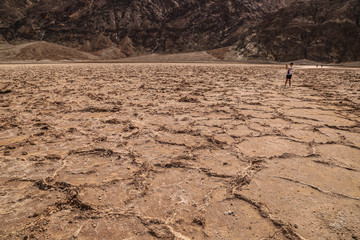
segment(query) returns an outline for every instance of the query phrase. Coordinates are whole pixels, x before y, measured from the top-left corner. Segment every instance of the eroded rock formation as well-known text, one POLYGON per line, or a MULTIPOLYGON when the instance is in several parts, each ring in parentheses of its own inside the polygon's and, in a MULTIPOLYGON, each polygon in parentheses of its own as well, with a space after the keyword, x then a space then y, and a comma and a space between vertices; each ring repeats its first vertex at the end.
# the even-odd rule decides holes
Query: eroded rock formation
POLYGON ((249 0, 203 0, 199 1, 191 0, 125 0, 121 1, 109 0, 96 1, 92 0, 42 0, 20 1, 7 0, 0 4, 2 14, 0 18, 0 34, 9 42, 14 44, 24 41, 45 41, 92 52, 117 48, 120 53, 111 52, 117 57, 157 52, 162 53, 174 53, 207 50, 228 47, 237 52, 238 58, 258 57, 282 61, 303 58, 329 62, 354 61, 359 60, 359 52, 360 32, 359 28, 360 4, 358 0, 323 0, 317 1, 249 0))

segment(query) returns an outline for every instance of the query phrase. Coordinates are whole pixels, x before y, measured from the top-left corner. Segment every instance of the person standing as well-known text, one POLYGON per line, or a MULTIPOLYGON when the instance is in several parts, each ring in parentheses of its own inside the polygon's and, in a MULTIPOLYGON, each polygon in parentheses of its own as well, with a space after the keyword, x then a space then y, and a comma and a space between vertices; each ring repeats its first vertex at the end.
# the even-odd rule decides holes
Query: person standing
POLYGON ((293 70, 293 63, 290 63, 290 67, 287 66, 289 65, 286 65, 287 73, 286 77, 285 86, 286 87, 288 81, 289 83, 289 87, 291 87, 291 81, 293 70))

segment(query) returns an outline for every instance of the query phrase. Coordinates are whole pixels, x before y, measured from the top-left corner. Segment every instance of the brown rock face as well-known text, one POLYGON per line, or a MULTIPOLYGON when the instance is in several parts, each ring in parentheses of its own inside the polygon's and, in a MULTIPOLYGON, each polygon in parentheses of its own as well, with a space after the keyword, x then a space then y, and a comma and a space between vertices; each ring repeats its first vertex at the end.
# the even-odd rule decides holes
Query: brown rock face
POLYGON ((17 21, 25 17, 27 9, 38 2, 38 0, 4 0, 0 1, 0 28, 10 27, 13 24, 17 21))
POLYGON ((13 29, 16 22, 21 20, 22 19, 26 18, 26 12, 31 6, 35 5, 38 1, 39 0, 4 0, 0 1, 0 43, 4 37, 2 36, 4 35, 8 35, 7 40, 9 36, 8 32, 13 30, 11 29, 13 29))
POLYGON ((203 0, 199 1, 191 0, 125 0, 121 1, 109 0, 96 1, 92 0, 43 0, 21 1, 6 0, 1 6, 5 9, 16 10, 16 14, 7 14, 0 16, 1 24, 0 33, 9 43, 16 43, 20 40, 45 41, 93 52, 109 49, 119 48, 121 53, 113 56, 141 54, 157 52, 162 53, 174 53, 207 50, 232 46, 242 58, 260 57, 278 60, 287 60, 301 58, 308 58, 312 60, 335 61, 352 61, 359 60, 359 44, 354 42, 359 39, 359 1, 323 0, 317 1, 251 0, 203 0))
POLYGON ((187 0, 183 1, 173 0, 169 1, 151 0, 132 0, 124 1, 104 0, 100 1, 84 0, 75 1, 69 0, 62 1, 56 0, 42 0, 27 8, 23 17, 18 19, 8 30, 2 32, 9 41, 21 39, 42 40, 74 47, 78 47, 98 39, 101 35, 109 37, 114 44, 119 44, 125 37, 129 37, 133 42, 135 47, 142 52, 178 52, 209 49, 230 45, 237 41, 236 32, 254 22, 268 12, 277 10, 285 5, 284 1, 279 0, 265 1, 244 1, 232 0, 224 1, 220 0, 212 1, 206 0, 201 1, 187 0))
POLYGON ((241 35, 240 39, 236 45, 236 49, 242 56, 255 58, 264 57, 275 60, 284 61, 298 59, 308 59, 316 61, 335 62, 360 61, 360 1, 356 0, 349 1, 329 0, 322 0, 320 1, 314 1, 298 2, 264 17, 261 23, 251 28, 241 35))

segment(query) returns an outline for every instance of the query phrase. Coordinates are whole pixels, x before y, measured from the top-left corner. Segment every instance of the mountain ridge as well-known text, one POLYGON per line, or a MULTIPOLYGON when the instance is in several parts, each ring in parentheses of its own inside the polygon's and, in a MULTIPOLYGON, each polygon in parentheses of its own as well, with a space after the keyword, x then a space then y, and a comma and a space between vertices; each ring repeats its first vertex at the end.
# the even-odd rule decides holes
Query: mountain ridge
POLYGON ((5 0, 1 8, 16 9, 18 14, 3 15, 0 19, 0 38, 9 43, 14 44, 29 41, 45 41, 89 52, 98 52, 107 49, 114 50, 110 57, 117 58, 153 53, 178 53, 198 51, 204 51, 228 47, 235 59, 259 58, 280 61, 307 58, 311 60, 330 62, 359 61, 359 43, 351 44, 360 38, 359 17, 358 11, 360 3, 356 0, 324 0, 314 1, 310 0, 296 1, 272 0, 243 1, 237 0, 185 0, 181 1, 175 0, 166 1, 162 0, 127 0, 123 1, 107 0, 81 0, 74 2, 70 0, 34 0, 24 1, 5 0), (334 38, 333 34, 349 40, 340 42, 344 45, 341 49, 337 49, 338 42, 326 40, 334 38), (309 26, 309 20, 324 17, 317 26, 309 26), (288 22, 296 22, 295 26, 289 27, 288 22), (316 29, 324 30, 324 34, 319 34, 316 29), (340 17, 345 21, 341 22, 334 21, 340 17), (313 51, 321 46, 328 44, 318 51, 313 51), (295 21, 300 15, 302 20, 295 21), (322 44, 313 44, 318 40, 322 44), (348 14, 353 10, 353 14, 348 14))

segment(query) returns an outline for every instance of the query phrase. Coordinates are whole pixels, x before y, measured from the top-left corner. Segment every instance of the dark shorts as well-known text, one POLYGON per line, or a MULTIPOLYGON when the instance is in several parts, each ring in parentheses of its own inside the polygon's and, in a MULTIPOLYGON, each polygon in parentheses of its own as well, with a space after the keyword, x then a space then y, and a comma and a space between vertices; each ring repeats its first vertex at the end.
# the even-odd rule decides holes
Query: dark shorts
POLYGON ((291 79, 292 77, 292 75, 286 75, 286 79, 291 79))

